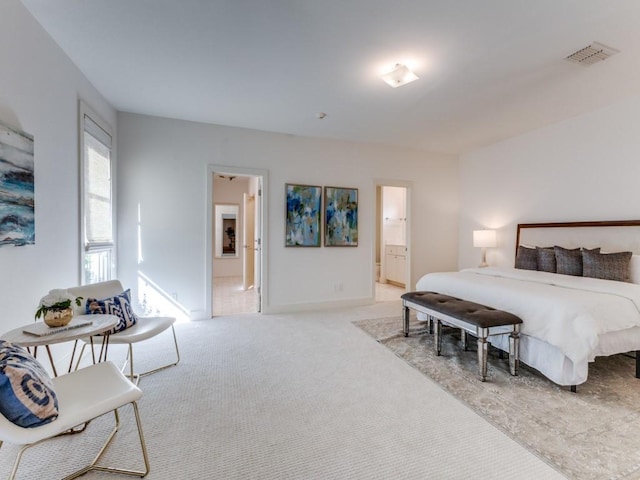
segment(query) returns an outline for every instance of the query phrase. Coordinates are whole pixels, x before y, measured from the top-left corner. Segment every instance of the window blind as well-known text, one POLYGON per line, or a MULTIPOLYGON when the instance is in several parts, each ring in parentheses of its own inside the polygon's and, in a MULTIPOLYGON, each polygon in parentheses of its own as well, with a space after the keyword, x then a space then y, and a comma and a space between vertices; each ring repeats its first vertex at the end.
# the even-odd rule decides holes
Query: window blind
POLYGON ((109 149, 111 149, 112 143, 112 136, 108 133, 87 115, 85 113, 84 118, 84 131, 89 134, 109 149))
POLYGON ((85 197, 84 201, 85 215, 85 248, 109 246, 113 244, 112 212, 111 159, 111 137, 94 122, 89 117, 85 116, 84 147, 84 187, 85 197))

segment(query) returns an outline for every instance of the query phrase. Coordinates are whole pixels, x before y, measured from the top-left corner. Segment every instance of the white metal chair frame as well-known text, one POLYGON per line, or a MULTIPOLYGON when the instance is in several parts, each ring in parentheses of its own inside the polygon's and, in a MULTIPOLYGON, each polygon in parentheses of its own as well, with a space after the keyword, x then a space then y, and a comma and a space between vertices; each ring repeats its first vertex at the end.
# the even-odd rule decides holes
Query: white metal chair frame
POLYGON ((90 471, 97 471, 143 477, 149 473, 150 468, 147 450, 142 428, 137 402, 142 396, 141 390, 126 378, 122 372, 111 362, 103 362, 54 378, 53 382, 59 401, 59 418, 50 423, 39 427, 29 428, 20 427, 12 423, 0 414, 0 449, 4 442, 22 446, 16 457, 9 479, 13 480, 26 450, 64 433, 82 431, 91 420, 112 412, 115 417, 115 425, 95 458, 86 466, 67 476, 63 480, 74 479, 90 471), (128 404, 132 405, 135 417, 144 463, 144 470, 132 470, 105 466, 98 463, 109 448, 120 425, 118 409, 128 404), (85 426, 79 430, 73 429, 81 425, 85 426))

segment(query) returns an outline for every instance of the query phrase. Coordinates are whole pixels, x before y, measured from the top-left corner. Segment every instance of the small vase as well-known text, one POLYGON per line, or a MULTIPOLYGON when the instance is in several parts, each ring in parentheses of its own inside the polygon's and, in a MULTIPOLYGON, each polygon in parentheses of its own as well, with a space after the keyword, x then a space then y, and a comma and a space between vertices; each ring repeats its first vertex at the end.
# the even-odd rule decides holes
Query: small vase
POLYGON ((67 308, 62 310, 47 310, 44 315, 44 323, 50 327, 60 327, 65 326, 72 320, 73 316, 73 308, 67 308))

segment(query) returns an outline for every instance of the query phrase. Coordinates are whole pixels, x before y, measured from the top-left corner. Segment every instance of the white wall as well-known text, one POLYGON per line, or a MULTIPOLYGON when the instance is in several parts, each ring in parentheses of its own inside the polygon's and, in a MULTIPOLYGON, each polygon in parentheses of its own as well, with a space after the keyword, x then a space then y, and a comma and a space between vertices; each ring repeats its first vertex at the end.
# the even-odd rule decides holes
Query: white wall
POLYGON ((472 247, 472 230, 479 228, 498 228, 498 249, 488 249, 488 263, 496 265, 513 266, 516 228, 518 223, 558 221, 622 220, 640 218, 640 133, 638 119, 640 115, 640 97, 638 97, 491 146, 462 156, 460 166, 460 181, 461 203, 460 208, 459 267, 477 266, 481 255, 480 250, 472 247))
POLYGON ((412 260, 412 283, 425 272, 455 268, 457 256, 458 200, 458 167, 456 158, 397 148, 310 138, 152 117, 122 112, 118 116, 119 151, 119 269, 122 280, 129 285, 136 285, 138 273, 146 274, 165 292, 176 292, 180 303, 195 316, 202 315, 205 303, 206 167, 211 164, 268 170, 268 211, 266 215, 268 268, 268 298, 262 298, 265 311, 307 308, 322 303, 368 302, 373 300, 375 209, 375 179, 394 179, 412 182, 410 197, 413 219, 411 241, 414 245, 412 260), (284 248, 284 183, 353 187, 359 189, 359 246, 355 248, 284 248), (144 263, 136 266, 137 218, 138 204, 140 208, 144 263), (343 291, 335 292, 335 283, 343 284, 343 291))
POLYGON ((115 129, 116 115, 114 111, 65 55, 18 0, 2 0, 0 6, 0 121, 34 135, 35 189, 35 246, 0 247, 0 333, 32 321, 39 299, 51 289, 76 285, 79 281, 79 217, 78 100, 83 99, 115 129))

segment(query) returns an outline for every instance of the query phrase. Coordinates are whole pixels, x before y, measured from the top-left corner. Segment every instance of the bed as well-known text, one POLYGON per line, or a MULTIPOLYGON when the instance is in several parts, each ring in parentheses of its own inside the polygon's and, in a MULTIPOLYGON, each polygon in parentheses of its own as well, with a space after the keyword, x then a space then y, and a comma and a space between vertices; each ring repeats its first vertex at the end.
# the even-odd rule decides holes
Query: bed
MULTIPOLYGON (((520 361, 537 370, 559 385, 575 386, 587 381, 589 364, 598 356, 606 356, 640 350, 640 221, 617 221, 613 222, 588 222, 519 224, 516 236, 516 261, 513 267, 502 266, 464 269, 458 272, 442 272, 426 274, 417 281, 416 290, 439 292, 509 312, 522 318, 520 361), (578 257, 584 260, 584 277, 566 266, 574 267, 578 257), (614 273, 594 268, 613 261, 617 262, 614 273), (531 257, 532 251, 537 255, 538 262, 535 267, 522 261, 525 256, 531 257), (544 261, 557 257, 555 269, 544 261), (565 263, 570 253, 571 264, 565 263)), ((508 351, 508 338, 497 336, 492 339, 492 346, 508 351)))

